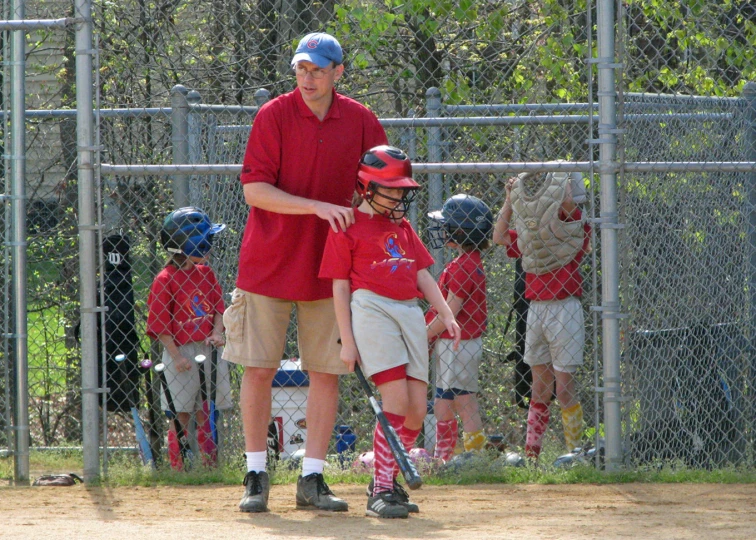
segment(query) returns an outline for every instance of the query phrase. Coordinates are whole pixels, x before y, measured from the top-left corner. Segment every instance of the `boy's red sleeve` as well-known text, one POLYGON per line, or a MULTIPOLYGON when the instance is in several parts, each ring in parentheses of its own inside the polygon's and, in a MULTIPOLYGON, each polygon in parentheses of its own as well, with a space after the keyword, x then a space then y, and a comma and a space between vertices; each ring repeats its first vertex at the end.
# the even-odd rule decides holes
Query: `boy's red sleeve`
POLYGON ((330 229, 325 246, 318 277, 322 279, 349 279, 352 267, 352 251, 353 243, 347 233, 342 231, 336 232, 330 229))
POLYGON ((148 299, 148 317, 146 331, 147 335, 153 339, 157 339, 160 334, 173 335, 172 326, 172 310, 173 296, 163 275, 159 274, 152 283, 148 299))
POLYGON ((410 232, 409 236, 413 244, 416 262, 416 267, 418 271, 428 268, 434 264, 434 260, 427 248, 414 229, 405 218, 406 226, 410 232))
POLYGON ((452 293, 463 300, 465 300, 470 296, 475 285, 468 272, 462 265, 455 261, 454 261, 448 265, 448 276, 447 285, 448 291, 452 293))
POLYGON ((223 314, 225 311, 225 304, 223 300, 222 291, 216 275, 212 270, 211 272, 213 283, 213 303, 216 314, 217 313, 223 314))
POLYGON ((508 231, 510 238, 511 242, 506 248, 507 256, 511 258, 517 258, 521 257, 521 253, 519 248, 517 244, 517 240, 518 236, 516 231, 513 228, 508 231))

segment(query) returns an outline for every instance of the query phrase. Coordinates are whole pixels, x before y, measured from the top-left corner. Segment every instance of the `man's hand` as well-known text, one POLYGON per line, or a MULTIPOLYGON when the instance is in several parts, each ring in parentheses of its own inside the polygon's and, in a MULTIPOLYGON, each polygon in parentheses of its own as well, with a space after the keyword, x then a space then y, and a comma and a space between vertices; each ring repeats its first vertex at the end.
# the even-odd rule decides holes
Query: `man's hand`
POLYGON ((245 201, 248 205, 275 213, 293 215, 315 214, 320 218, 328 221, 335 232, 338 232, 339 228, 344 231, 354 223, 354 216, 352 207, 335 205, 325 202, 292 195, 266 182, 253 182, 244 185, 244 191, 245 201))
POLYGON ((315 207, 315 214, 320 218, 328 221, 334 232, 339 232, 339 228, 344 231, 355 222, 354 213, 353 209, 349 207, 345 207, 323 202, 318 202, 315 207))

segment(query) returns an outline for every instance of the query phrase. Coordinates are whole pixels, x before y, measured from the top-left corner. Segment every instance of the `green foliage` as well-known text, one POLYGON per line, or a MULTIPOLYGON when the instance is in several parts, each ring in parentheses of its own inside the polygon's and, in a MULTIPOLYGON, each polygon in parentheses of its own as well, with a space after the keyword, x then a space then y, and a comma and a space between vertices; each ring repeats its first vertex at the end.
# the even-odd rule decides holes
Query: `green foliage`
POLYGON ((675 2, 664 0, 630 0, 626 5, 629 40, 629 68, 626 73, 628 86, 631 91, 727 96, 739 95, 745 83, 756 76, 756 63, 754 59, 756 36, 751 4, 748 0, 730 0, 723 2, 705 2, 698 0, 675 2))

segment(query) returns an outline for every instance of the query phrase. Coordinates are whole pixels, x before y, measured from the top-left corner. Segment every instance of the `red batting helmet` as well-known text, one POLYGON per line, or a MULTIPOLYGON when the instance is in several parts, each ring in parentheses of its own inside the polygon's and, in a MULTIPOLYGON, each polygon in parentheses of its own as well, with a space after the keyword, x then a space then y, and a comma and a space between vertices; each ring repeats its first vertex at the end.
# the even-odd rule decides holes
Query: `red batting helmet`
POLYGON ((386 145, 381 145, 372 148, 363 154, 359 164, 356 187, 358 194, 372 205, 376 187, 381 187, 393 189, 404 189, 404 196, 398 200, 388 197, 384 197, 397 203, 395 207, 391 208, 380 205, 387 213, 405 213, 414 197, 414 191, 421 186, 412 177, 412 167, 408 156, 398 148, 386 145))

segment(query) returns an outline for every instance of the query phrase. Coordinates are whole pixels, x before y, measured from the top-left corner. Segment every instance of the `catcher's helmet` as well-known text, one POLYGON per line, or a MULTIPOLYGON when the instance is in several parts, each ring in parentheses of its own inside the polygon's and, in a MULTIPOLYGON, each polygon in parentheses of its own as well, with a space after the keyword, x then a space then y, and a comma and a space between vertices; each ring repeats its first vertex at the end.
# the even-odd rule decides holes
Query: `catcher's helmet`
POLYGON ((161 244, 170 253, 196 257, 205 257, 211 249, 214 235, 225 229, 225 224, 213 224, 208 216, 201 209, 194 207, 184 207, 171 212, 164 220, 160 233, 161 244))
POLYGON ((414 198, 415 192, 420 186, 412 177, 412 170, 411 163, 407 155, 401 150, 392 146, 382 145, 371 148, 362 155, 359 165, 356 189, 359 195, 374 207, 379 206, 384 214, 396 217, 404 216, 414 198), (404 194, 401 199, 395 199, 381 194, 385 198, 396 203, 392 208, 374 202, 375 189, 381 187, 393 189, 404 189, 404 194))
POLYGON ((480 246, 488 239, 493 227, 493 216, 489 207, 481 200, 473 196, 465 194, 459 194, 447 199, 441 210, 428 213, 427 216, 435 223, 428 227, 430 248, 441 248, 446 242, 451 241, 459 245, 471 245, 480 246))

